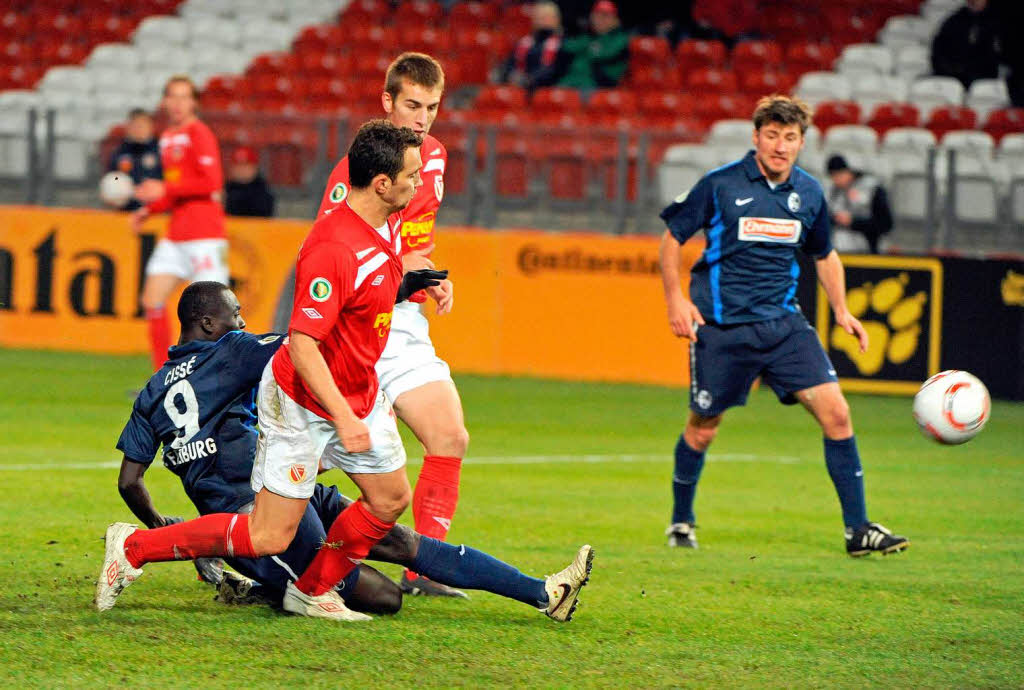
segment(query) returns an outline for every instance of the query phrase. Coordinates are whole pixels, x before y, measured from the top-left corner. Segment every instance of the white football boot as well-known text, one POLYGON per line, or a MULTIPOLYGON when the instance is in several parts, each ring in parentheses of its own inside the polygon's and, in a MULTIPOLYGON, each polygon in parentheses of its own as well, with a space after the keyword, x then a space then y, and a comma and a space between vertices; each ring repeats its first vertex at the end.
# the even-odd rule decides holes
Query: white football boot
POLYGON ((340 595, 333 589, 321 595, 315 596, 306 594, 297 589, 293 582, 289 582, 284 596, 282 608, 286 611, 299 615, 348 622, 373 620, 370 616, 348 609, 340 595))
POLYGON ((547 616, 557 621, 564 622, 570 621, 578 605, 578 598, 581 588, 587 584, 592 567, 594 552, 590 545, 584 545, 579 550, 573 561, 563 570, 545 579, 545 589, 548 595, 549 601, 547 608, 542 610, 547 616))
POLYGON ((137 529, 136 525, 118 522, 108 526, 105 537, 105 556, 102 569, 97 580, 94 603, 101 612, 113 608, 119 594, 143 574, 143 569, 133 567, 126 558, 124 546, 126 539, 137 529))

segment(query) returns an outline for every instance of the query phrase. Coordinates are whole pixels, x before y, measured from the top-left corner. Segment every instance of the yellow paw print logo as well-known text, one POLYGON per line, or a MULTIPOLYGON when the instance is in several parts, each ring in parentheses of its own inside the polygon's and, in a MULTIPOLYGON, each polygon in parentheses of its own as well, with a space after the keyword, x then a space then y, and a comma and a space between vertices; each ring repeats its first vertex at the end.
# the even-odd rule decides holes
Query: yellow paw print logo
POLYGON ((924 290, 910 296, 905 293, 909 278, 906 272, 883 280, 876 284, 866 283, 847 292, 847 306, 852 315, 860 320, 869 337, 869 349, 864 353, 859 352, 857 339, 846 333, 839 325, 833 325, 830 337, 831 346, 843 352, 854 364, 861 375, 870 376, 878 373, 886 361, 895 364, 902 364, 909 360, 917 350, 921 333, 921 319, 924 314, 928 296, 924 290))

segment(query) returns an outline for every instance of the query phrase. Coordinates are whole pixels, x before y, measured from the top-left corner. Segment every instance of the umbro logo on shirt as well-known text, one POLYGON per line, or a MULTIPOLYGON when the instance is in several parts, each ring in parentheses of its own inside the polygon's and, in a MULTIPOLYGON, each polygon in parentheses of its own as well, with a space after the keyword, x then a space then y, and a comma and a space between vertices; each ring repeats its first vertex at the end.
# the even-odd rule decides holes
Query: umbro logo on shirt
POLYGON ((379 286, 384 280, 384 274, 383 276, 382 274, 375 277, 371 284, 373 286, 379 286))
POLYGON ((310 319, 322 319, 323 317, 316 309, 307 307, 302 309, 303 313, 310 319))
POLYGON ((753 201, 753 197, 748 197, 750 198, 742 199, 736 199, 734 203, 738 206, 743 206, 753 201))

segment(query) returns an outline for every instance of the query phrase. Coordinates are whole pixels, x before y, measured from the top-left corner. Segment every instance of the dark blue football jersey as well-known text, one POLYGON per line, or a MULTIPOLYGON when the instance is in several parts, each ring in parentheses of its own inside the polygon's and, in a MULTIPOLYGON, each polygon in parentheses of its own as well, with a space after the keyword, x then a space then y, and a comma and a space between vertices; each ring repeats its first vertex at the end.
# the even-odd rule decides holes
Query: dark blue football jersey
POLYGON ((794 167, 788 180, 772 189, 758 167, 752 150, 744 158, 709 172, 689 192, 664 209, 661 215, 673 235, 681 244, 703 228, 707 241, 706 248, 691 272, 690 295, 707 323, 726 324, 753 322, 777 318, 800 310, 795 296, 800 271, 796 256, 798 248, 814 258, 823 258, 832 251, 828 210, 821 185, 800 167, 794 167))
POLYGON ((189 497, 202 513, 233 512, 253 500, 250 478, 257 441, 255 395, 264 368, 285 339, 279 334, 256 335, 234 330, 215 342, 197 341, 169 348, 168 361, 151 378, 136 400, 129 420, 116 446, 129 460, 150 465, 161 446, 165 466, 179 476, 189 497))

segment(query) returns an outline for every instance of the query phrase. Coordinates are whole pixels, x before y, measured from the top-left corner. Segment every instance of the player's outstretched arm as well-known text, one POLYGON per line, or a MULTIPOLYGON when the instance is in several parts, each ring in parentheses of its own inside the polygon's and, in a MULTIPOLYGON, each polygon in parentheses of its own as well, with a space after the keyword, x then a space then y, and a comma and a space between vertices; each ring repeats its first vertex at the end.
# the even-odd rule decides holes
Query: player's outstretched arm
POLYGON ((118 489, 121 496, 133 514, 144 524, 149 528, 163 527, 165 523, 164 517, 157 511, 142 477, 148 468, 146 464, 135 462, 124 456, 121 466, 118 479, 118 489))
POLYGON ((846 300, 845 277, 843 266, 837 252, 833 250, 823 258, 816 260, 816 267, 818 278, 825 292, 835 316, 836 323, 849 334, 854 336, 858 339, 860 352, 867 352, 869 341, 867 333, 860 322, 848 310, 846 300))
POLYGON ((370 449, 370 437, 368 428, 354 413, 335 383, 329 368, 319 348, 319 342, 311 336, 293 329, 290 335, 290 354, 295 368, 323 408, 329 413, 345 450, 351 453, 364 452, 370 449))
POLYGON ((663 236, 659 251, 661 272, 670 328, 676 337, 683 337, 696 341, 697 335, 693 324, 704 325, 704 319, 695 305, 683 295, 681 285, 680 262, 680 242, 667 230, 663 236))

